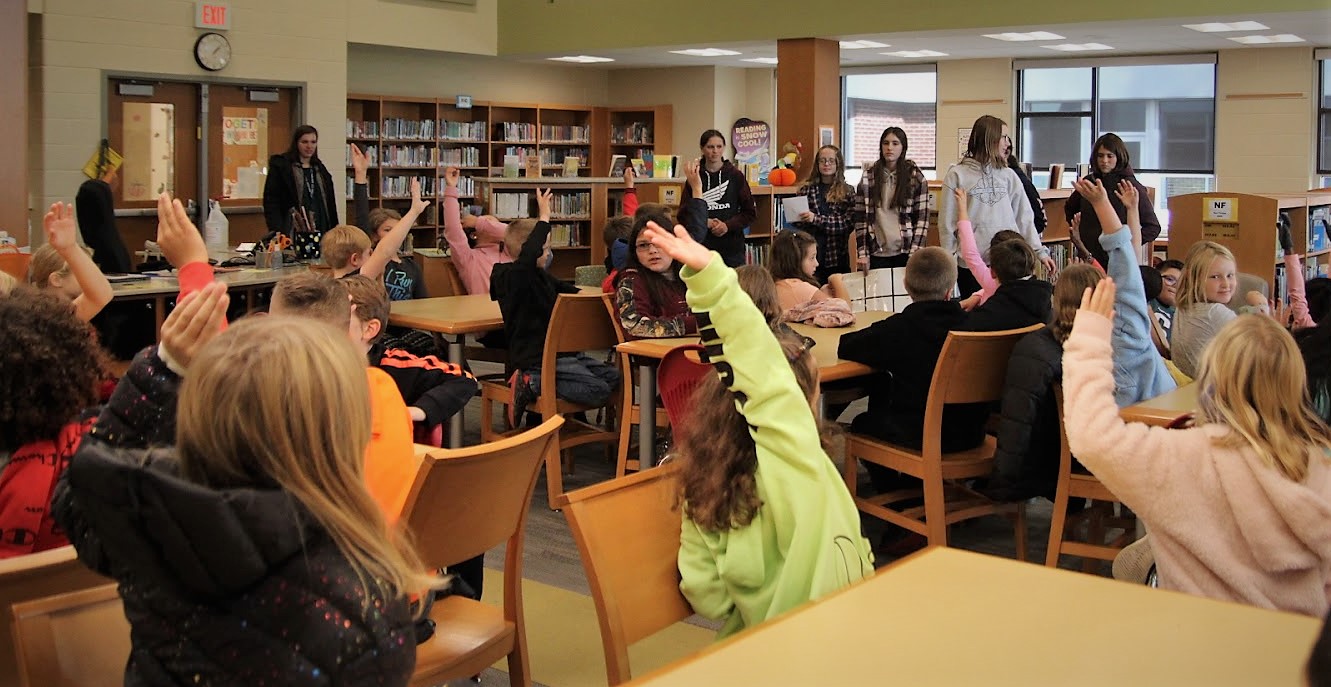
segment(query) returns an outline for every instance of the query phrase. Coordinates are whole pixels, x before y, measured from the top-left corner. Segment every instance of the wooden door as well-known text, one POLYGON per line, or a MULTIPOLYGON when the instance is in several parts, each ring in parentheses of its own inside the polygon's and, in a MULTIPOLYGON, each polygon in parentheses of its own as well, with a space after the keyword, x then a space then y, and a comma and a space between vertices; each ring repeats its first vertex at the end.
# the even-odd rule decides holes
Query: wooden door
POLYGON ((110 79, 107 100, 108 139, 110 146, 125 157, 114 190, 118 229, 135 265, 143 261, 137 252, 144 250, 144 241, 156 237, 156 207, 158 195, 165 190, 187 205, 199 202, 198 155, 200 86, 196 84, 134 80, 110 79))
MULTIPOLYGON (((288 148, 297 115, 298 96, 297 89, 227 85, 209 85, 208 90, 207 125, 207 186, 210 197, 219 199, 229 224, 229 242, 233 246, 240 242, 257 241, 268 232, 262 211, 262 197, 269 157, 283 152, 288 148)), ((341 181, 336 174, 343 166, 339 149, 320 149, 320 155, 329 169, 335 171, 334 182, 341 181)))

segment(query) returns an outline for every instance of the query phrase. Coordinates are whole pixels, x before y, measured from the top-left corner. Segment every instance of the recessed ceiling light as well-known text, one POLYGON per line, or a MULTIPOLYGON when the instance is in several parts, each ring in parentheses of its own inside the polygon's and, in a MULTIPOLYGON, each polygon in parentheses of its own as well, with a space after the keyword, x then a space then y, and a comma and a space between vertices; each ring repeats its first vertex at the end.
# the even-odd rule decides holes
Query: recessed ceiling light
POLYGON ((601 57, 583 55, 567 56, 551 58, 546 59, 556 61, 561 61, 579 63, 590 63, 611 62, 616 61, 612 58, 601 57))
POLYGON ((1240 31, 1253 31, 1268 30, 1267 26, 1255 21, 1242 21, 1233 23, 1211 22, 1207 23, 1183 25, 1183 27, 1196 31, 1208 33, 1217 32, 1240 31))
POLYGON ((669 52, 676 54, 704 57, 712 57, 738 55, 743 53, 735 51, 717 48, 704 48, 702 49, 696 49, 674 50, 669 52))
POLYGON ((1253 45, 1283 43, 1296 43, 1305 42, 1304 39, 1292 34, 1278 34, 1276 35, 1257 35, 1228 37, 1228 39, 1242 44, 1253 45))
POLYGON ((873 48, 885 48, 891 45, 870 40, 853 40, 851 41, 840 41, 840 48, 849 50, 873 48))
POLYGON ((761 57, 757 58, 744 59, 740 61, 759 63, 764 64, 778 64, 778 58, 770 57, 761 57))
POLYGON ((1054 40, 1062 40, 1066 37, 1050 32, 1040 31, 1026 33, 1010 32, 995 34, 985 34, 984 37, 1005 41, 1018 42, 1031 41, 1054 40))
POLYGON ((1074 44, 1069 43, 1067 44, 1049 45, 1039 46, 1047 49, 1070 52, 1093 51, 1113 50, 1111 46, 1098 43, 1074 44))
POLYGON ((883 52, 882 55, 906 58, 939 57, 948 55, 947 53, 930 50, 904 50, 900 51, 883 52))

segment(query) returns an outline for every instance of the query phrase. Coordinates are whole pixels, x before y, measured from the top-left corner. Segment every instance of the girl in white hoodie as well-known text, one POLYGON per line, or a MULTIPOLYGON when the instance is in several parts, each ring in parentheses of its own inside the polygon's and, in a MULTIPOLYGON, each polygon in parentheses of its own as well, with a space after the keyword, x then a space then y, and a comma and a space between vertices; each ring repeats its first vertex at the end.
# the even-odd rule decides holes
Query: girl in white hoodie
POLYGON ((1051 275, 1056 272, 1056 267, 1035 229, 1034 214, 1020 179, 1003 161, 1002 150, 1008 135, 1006 122, 996 117, 985 115, 976 120, 972 128, 965 157, 949 168, 944 179, 939 221, 941 247, 958 258, 958 285, 964 298, 981 288, 962 260, 958 245, 958 209, 953 190, 960 188, 965 191, 968 200, 967 209, 978 245, 988 245, 994 233, 1006 229, 1018 232, 1042 261, 1051 275))
POLYGON ((1160 587, 1208 597, 1321 617, 1328 611, 1331 576, 1331 432, 1310 408, 1304 364, 1292 336, 1269 317, 1241 317, 1223 327, 1202 355, 1198 379, 1197 427, 1171 430, 1122 421, 1115 400, 1110 340, 1115 287, 1108 277, 1086 292, 1064 351, 1065 426, 1073 455, 1143 520, 1150 533, 1160 587))

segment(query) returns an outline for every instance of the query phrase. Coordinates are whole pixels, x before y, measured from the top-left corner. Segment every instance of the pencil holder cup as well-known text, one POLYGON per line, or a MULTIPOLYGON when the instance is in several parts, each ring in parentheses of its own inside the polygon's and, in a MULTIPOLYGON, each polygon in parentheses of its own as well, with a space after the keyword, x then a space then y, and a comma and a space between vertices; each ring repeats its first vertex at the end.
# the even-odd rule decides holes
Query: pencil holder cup
POLYGON ((282 264, 283 253, 279 251, 264 251, 256 254, 255 262, 258 269, 267 269, 280 268, 282 264))

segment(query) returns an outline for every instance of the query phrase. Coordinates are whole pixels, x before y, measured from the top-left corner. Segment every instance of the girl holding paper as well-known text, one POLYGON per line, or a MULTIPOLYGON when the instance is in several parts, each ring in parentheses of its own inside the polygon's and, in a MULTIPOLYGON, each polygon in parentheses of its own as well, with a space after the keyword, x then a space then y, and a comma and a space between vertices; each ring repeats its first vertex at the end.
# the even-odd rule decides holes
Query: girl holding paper
POLYGON ((852 227, 852 210, 855 206, 856 190, 844 180, 844 158, 840 149, 833 145, 819 147, 814 167, 800 188, 800 192, 807 201, 808 209, 797 216, 803 227, 817 242, 817 270, 814 276, 819 283, 826 283, 831 274, 851 272, 851 261, 847 243, 852 227))

